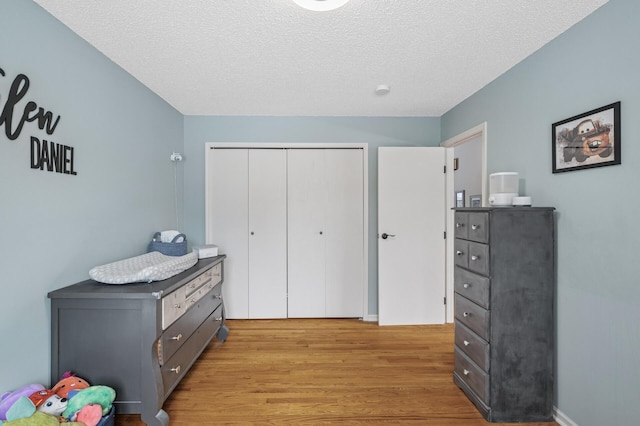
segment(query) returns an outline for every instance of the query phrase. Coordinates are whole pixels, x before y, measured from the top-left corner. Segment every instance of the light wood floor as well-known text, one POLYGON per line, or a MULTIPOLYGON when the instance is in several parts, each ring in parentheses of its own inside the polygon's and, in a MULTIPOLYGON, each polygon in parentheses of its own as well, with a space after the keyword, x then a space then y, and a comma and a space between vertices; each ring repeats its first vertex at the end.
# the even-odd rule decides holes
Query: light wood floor
MULTIPOLYGON (((330 319, 288 319, 284 320, 228 320, 230 335, 225 343, 213 341, 164 405, 173 426, 195 425, 250 424, 289 425, 310 424, 407 424, 441 426, 454 425, 474 426, 492 424, 485 421, 453 382, 453 326, 381 326, 356 320, 330 319)), ((132 426, 143 425, 138 415, 116 415, 116 426, 132 426)), ((517 423, 518 426, 550 426, 558 423, 517 423)))

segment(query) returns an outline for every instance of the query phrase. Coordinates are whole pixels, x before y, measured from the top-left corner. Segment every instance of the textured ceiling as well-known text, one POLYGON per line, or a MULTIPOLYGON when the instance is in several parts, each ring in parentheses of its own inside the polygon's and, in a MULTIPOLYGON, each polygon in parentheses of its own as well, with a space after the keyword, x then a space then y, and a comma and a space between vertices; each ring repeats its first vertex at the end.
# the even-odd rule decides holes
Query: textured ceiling
POLYGON ((606 0, 350 0, 345 6, 330 12, 315 12, 304 10, 289 0, 33 0, 185 115, 354 116, 440 116, 608 1, 606 0), (379 84, 389 84, 391 92, 379 97, 374 91, 379 84))

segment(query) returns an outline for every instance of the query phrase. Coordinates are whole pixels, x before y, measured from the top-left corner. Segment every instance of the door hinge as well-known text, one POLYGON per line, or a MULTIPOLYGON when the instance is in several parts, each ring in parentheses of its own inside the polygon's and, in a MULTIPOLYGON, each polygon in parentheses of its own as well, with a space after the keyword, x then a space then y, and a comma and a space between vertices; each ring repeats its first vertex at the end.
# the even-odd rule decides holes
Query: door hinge
POLYGON ((446 231, 444 231, 444 239, 446 239, 446 231))
POLYGON ((447 174, 446 173, 446 164, 444 167, 443 173, 447 174))
POLYGON ((447 302, 446 304, 447 301, 445 296, 444 299, 444 303, 446 306, 447 302))

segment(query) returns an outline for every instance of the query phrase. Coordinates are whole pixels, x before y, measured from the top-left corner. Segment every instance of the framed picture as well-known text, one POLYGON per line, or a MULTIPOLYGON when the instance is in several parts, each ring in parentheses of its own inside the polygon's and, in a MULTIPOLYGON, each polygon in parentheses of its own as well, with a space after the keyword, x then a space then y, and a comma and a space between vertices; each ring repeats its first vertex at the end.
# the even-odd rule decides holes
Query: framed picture
POLYGON ((482 199, 481 195, 472 195, 469 197, 470 203, 470 207, 482 207, 482 199))
POLYGON ((558 122, 552 124, 552 143, 553 173, 557 173, 596 167, 621 164, 620 119, 620 101, 558 122))
POLYGON ((455 206, 456 208, 465 207, 465 190, 461 190, 459 191, 455 191, 455 206))

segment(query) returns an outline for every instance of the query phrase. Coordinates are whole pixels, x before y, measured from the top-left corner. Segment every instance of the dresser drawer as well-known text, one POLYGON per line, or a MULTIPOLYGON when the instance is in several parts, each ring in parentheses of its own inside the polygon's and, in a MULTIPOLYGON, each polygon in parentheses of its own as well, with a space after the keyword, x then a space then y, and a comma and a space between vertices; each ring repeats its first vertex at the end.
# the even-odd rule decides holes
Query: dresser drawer
POLYGON ((455 265, 464 268, 468 268, 469 264, 468 263, 468 259, 469 241, 456 238, 454 241, 454 261, 455 265))
POLYGON ((480 367, 484 372, 489 372, 490 361, 489 354, 489 343, 488 343, 479 337, 472 331, 457 320, 455 323, 455 345, 480 367))
POLYGON ((211 280, 212 274, 212 270, 210 269, 208 270, 185 285, 186 289, 186 295, 187 297, 193 293, 199 288, 207 281, 211 280))
POLYGON ((485 244, 473 242, 469 242, 467 250, 468 260, 467 259, 469 269, 484 275, 489 275, 489 246, 485 244))
POLYGON ((165 330, 181 316, 183 315, 186 310, 186 286, 183 286, 170 293, 166 296, 162 298, 162 329, 165 330))
MULTIPOLYGON (((175 353, 203 322, 213 310, 217 308, 222 303, 220 295, 221 285, 217 285, 214 291, 210 290, 189 308, 187 312, 171 325, 162 335, 160 339, 158 357, 161 365, 175 353)), ((207 283, 203 288, 197 291, 204 291, 211 283, 207 283)))
POLYGON ((220 326, 222 321, 222 306, 220 305, 198 328, 164 365, 161 368, 161 372, 164 392, 167 396, 179 381, 186 373, 215 334, 220 326))
POLYGON ((479 212, 470 212, 468 216, 466 228, 467 228, 467 239, 478 242, 484 243, 488 243, 489 232, 489 213, 479 212))
POLYGON ((455 214, 455 230, 454 234, 455 238, 468 239, 468 227, 469 213, 465 213, 456 211, 455 214))
POLYGON ((222 280, 222 263, 218 263, 214 267, 210 269, 213 286, 221 282, 222 280))
POLYGON ((461 296, 456 294, 454 303, 455 317, 458 320, 485 340, 489 342, 490 311, 489 311, 461 296))
POLYGON ((462 351, 455 347, 454 360, 454 371, 460 379, 464 381, 485 404, 489 404, 489 388, 490 382, 488 374, 486 373, 471 361, 462 351))
POLYGON ((456 266, 454 274, 454 288, 455 292, 477 303, 485 308, 489 309, 490 293, 490 279, 473 273, 456 266))

